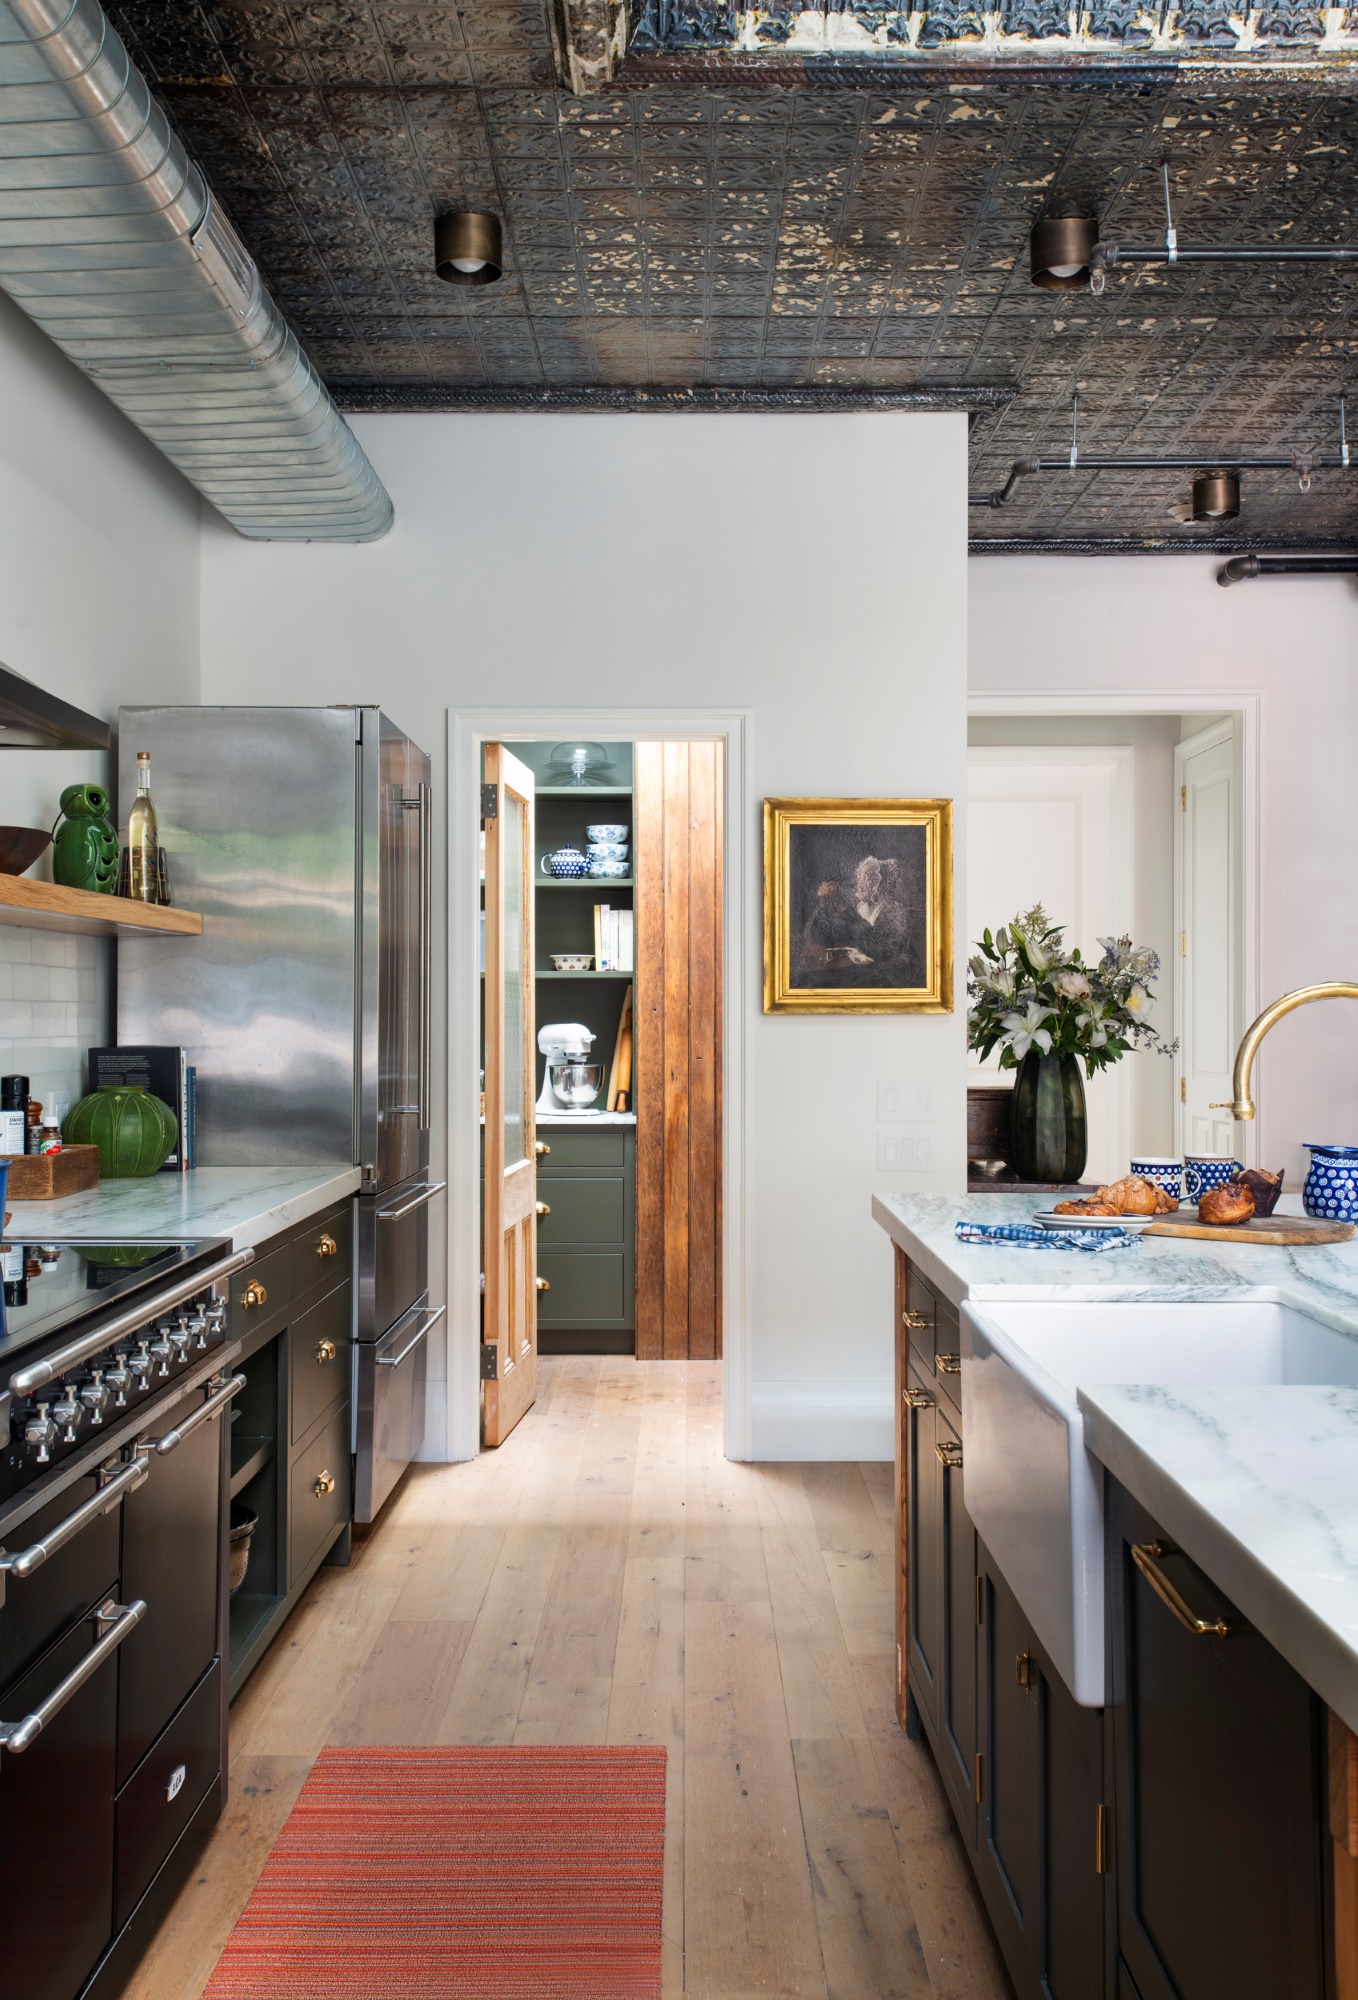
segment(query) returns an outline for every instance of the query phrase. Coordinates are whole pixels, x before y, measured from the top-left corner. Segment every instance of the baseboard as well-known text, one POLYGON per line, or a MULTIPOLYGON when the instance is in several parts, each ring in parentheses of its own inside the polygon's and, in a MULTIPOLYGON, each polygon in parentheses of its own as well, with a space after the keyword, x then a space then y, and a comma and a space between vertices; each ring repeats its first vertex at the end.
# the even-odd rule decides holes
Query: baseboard
POLYGON ((756 1385, 752 1390, 752 1460, 763 1461, 890 1461, 894 1454, 891 1381, 802 1379, 756 1385))

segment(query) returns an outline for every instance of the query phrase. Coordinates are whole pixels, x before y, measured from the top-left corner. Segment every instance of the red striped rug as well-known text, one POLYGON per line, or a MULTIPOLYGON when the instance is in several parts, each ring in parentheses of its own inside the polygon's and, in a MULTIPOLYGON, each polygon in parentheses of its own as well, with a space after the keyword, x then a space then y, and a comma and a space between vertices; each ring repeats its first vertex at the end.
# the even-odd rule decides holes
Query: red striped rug
POLYGON ((362 1748, 323 1749, 285 1825, 205 1991, 204 2000, 599 2000, 660 2000, 666 1752, 661 1748, 535 1747, 362 1748))

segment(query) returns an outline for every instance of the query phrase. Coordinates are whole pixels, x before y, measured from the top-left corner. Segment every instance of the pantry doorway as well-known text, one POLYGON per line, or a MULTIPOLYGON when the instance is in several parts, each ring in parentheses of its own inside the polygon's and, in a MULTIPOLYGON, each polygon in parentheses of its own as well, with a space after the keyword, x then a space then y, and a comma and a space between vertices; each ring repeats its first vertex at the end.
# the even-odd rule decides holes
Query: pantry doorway
POLYGON ((508 1261, 538 1303, 532 1358, 519 1351, 526 1381, 537 1351, 635 1355, 637 1361, 706 1359, 721 1362, 725 1455, 749 1456, 749 1404, 744 1316, 743 1053, 741 997, 751 860, 744 835, 746 719, 742 713, 449 711, 449 1455, 462 1458, 508 1434, 492 1369, 504 1366, 499 1184, 488 1179, 499 1151, 484 1120, 498 1100, 482 1023, 503 1024, 496 921, 483 913, 483 855, 497 843, 482 827, 495 787, 485 782, 509 758, 531 776, 531 909, 525 932, 532 971, 529 1081, 535 1110, 535 1266, 528 1275, 520 1227, 508 1261), (496 1419, 482 1431, 483 1403, 496 1419))

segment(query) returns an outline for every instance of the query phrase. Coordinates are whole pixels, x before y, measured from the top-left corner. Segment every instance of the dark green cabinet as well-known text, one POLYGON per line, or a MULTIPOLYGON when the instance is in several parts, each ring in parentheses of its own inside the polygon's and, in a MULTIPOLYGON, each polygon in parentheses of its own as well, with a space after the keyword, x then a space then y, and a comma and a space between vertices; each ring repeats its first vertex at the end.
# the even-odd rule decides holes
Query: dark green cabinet
POLYGON ((551 1148, 537 1163, 538 1199, 548 1212, 538 1214, 537 1271, 549 1288, 538 1295, 538 1333, 545 1351, 559 1351, 605 1335, 629 1350, 635 1338, 635 1126, 586 1127, 543 1124, 537 1136, 551 1148))
POLYGON ((1117 1911, 1119 1952, 1142 2000, 1322 2000, 1325 1991, 1324 1870, 1328 1844, 1321 1786, 1323 1710, 1311 1690, 1125 1491, 1112 1483, 1110 1502, 1117 1911), (1184 1612, 1207 1628, 1223 1623, 1227 1632, 1189 1629, 1184 1612))

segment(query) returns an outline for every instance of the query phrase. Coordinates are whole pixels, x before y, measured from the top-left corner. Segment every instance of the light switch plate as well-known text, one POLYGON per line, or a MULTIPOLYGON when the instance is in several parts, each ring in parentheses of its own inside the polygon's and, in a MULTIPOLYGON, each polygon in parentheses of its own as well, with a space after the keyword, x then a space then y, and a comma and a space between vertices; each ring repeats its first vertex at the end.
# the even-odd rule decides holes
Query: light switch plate
POLYGON ((934 1087, 932 1083, 918 1080, 888 1080, 877 1083, 877 1120, 882 1123, 914 1119, 932 1120, 934 1116, 934 1087))
POLYGON ((932 1166, 932 1136, 929 1131, 918 1128, 883 1128, 878 1129, 877 1166, 879 1171, 927 1171, 932 1166))

